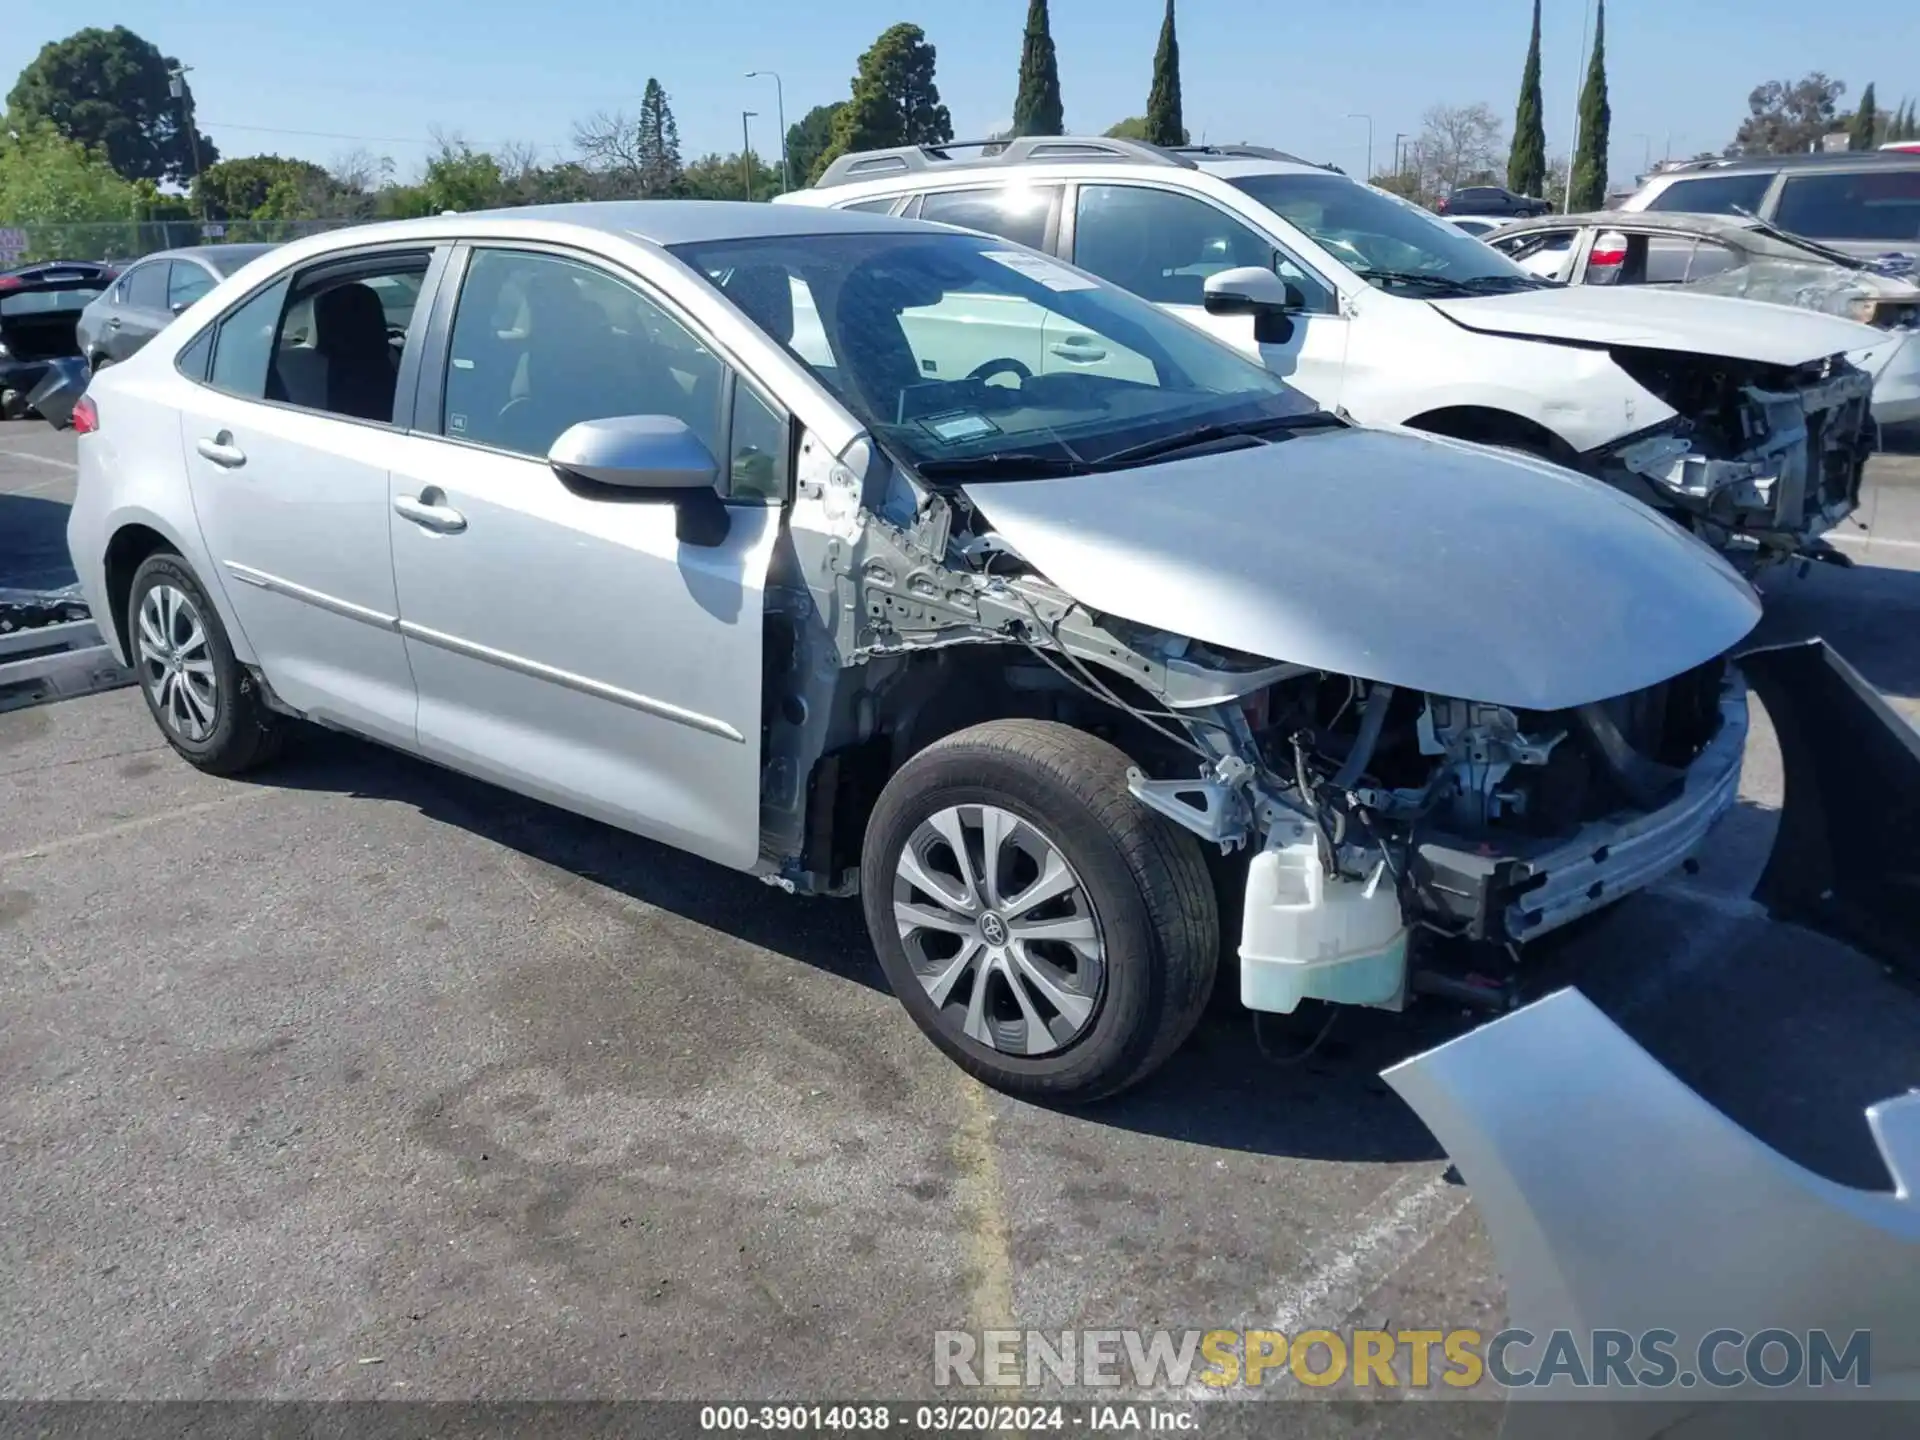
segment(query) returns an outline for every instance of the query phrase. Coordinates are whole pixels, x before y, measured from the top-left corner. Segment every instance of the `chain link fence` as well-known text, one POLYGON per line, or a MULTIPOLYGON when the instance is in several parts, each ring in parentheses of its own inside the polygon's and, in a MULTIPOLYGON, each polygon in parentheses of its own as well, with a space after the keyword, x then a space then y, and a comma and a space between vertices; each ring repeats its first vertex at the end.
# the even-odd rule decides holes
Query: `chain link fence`
POLYGON ((0 225, 0 268, 49 259, 129 262, 156 251, 205 244, 240 243, 276 243, 363 223, 362 219, 336 218, 307 220, 202 222, 197 220, 126 222, 33 222, 0 225))

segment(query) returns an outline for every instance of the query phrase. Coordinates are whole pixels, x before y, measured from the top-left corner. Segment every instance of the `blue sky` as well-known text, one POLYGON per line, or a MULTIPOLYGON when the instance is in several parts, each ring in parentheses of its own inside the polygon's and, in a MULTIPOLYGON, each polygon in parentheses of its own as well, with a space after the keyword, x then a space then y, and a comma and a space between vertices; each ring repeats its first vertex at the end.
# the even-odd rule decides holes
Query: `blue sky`
MULTIPOLYGON (((190 65, 202 123, 227 156, 271 151, 326 162, 357 148, 392 157, 402 178, 417 170, 436 127, 482 145, 518 140, 564 151, 573 120, 596 108, 633 108, 649 75, 668 88, 687 155, 739 148, 742 109, 753 109, 756 149, 777 153, 774 84, 743 77, 756 67, 781 73, 789 123, 812 105, 844 98, 857 56, 890 22, 919 22, 938 49, 938 82, 961 139, 987 134, 1008 121, 1027 0, 836 0, 818 7, 793 0, 330 0, 323 6, 263 5, 257 0, 74 0, 57 7, 26 7, 0 38, 0 73, 10 78, 45 42, 87 25, 126 24, 190 65)), ((1358 172, 1366 160, 1366 124, 1348 112, 1371 113, 1377 166, 1391 155, 1395 131, 1415 132, 1426 106, 1486 100, 1510 124, 1525 47, 1530 0, 1375 0, 1344 6, 1302 0, 1177 0, 1187 121, 1196 138, 1265 142, 1358 172)), ((1920 7, 1906 0, 1867 11, 1791 0, 1611 0, 1607 13, 1615 178, 1630 178, 1647 154, 1717 149, 1732 136, 1753 84, 1821 69, 1848 82, 1850 96, 1875 79, 1882 104, 1920 93, 1920 7), (1868 36, 1832 19, 1870 13, 1868 36)), ((1068 129, 1095 131, 1143 109, 1163 0, 1052 0, 1068 129)), ((1549 147, 1558 154, 1569 139, 1585 0, 1546 0, 1543 49, 1549 147)))

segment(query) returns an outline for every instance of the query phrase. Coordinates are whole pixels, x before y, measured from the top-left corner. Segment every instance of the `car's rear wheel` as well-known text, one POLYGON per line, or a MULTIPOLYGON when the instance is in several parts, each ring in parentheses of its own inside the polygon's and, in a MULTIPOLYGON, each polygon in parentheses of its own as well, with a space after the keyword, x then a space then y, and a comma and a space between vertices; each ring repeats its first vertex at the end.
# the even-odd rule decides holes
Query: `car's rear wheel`
POLYGON ((979 725, 938 742, 907 762, 884 789, 867 829, 861 878, 868 928, 892 987, 916 1023, 948 1055, 982 1082, 1017 1095, 1066 1103, 1088 1102, 1114 1093, 1150 1075, 1188 1037, 1206 1006, 1217 966, 1219 922, 1215 895, 1195 837, 1137 803, 1126 790, 1127 756, 1097 737, 1054 723, 1008 719, 979 725))
POLYGON ((149 556, 135 572, 129 594, 127 631, 135 669, 151 713, 171 747, 196 767, 213 774, 236 774, 271 760, 282 747, 284 724, 266 705, 255 678, 238 662, 218 614, 189 566, 176 554, 162 552, 149 556))

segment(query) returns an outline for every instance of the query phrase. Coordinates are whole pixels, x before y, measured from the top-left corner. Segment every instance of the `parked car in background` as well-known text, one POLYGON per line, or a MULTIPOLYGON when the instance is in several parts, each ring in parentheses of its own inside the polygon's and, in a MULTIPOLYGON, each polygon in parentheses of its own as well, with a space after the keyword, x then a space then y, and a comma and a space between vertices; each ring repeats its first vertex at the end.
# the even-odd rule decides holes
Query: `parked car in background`
POLYGON ((56 260, 29 262, 0 272, 0 288, 10 281, 25 283, 54 279, 110 281, 118 274, 119 267, 110 262, 83 260, 56 260))
POLYGON ((1794 154, 1699 161, 1675 166, 1649 178, 1620 208, 1625 212, 1667 211, 1720 214, 1751 213, 1791 233, 1867 258, 1903 257, 1909 266, 1920 251, 1920 155, 1881 151, 1794 154))
POLYGON ((1558 216, 1509 224, 1490 237, 1488 242, 1528 269, 1571 285, 1670 288, 1782 304, 1842 316, 1889 332, 1882 344, 1854 356, 1875 378, 1873 414, 1880 423, 1897 424, 1920 420, 1920 283, 1882 273, 1857 256, 1791 235, 1757 218, 1648 211, 1625 215, 1614 212, 1558 216))
POLYGON ((1430 436, 1368 432, 1318 408, 1266 369, 1124 290, 1001 239, 873 215, 762 205, 645 201, 446 215, 301 239, 238 273, 132 360, 98 374, 74 411, 80 477, 67 534, 80 584, 108 642, 137 671, 159 732, 188 763, 225 775, 269 761, 293 716, 309 716, 808 894, 859 894, 890 986, 923 1032, 970 1073, 1013 1092, 1078 1102, 1123 1089, 1168 1059, 1208 1006, 1225 927, 1238 936, 1242 1003, 1287 1012, 1306 999, 1400 1009, 1418 989, 1416 927, 1520 945, 1646 886, 1696 853, 1737 797, 1747 723, 1744 679, 1727 658, 1758 621, 1758 597, 1716 554, 1600 484, 1524 457, 1430 436), (380 289, 415 296, 396 348, 380 289), (1033 333, 1084 363, 1029 364, 1033 333), (949 322, 992 311, 1000 330, 949 322))
POLYGON ((19 419, 28 412, 26 397, 46 375, 50 361, 81 355, 76 324, 85 307, 102 294, 112 275, 93 263, 47 262, 0 275, 0 418, 19 419))
POLYGON ((78 329, 80 352, 94 370, 129 358, 177 316, 229 274, 274 247, 267 244, 221 244, 156 252, 132 264, 81 316, 78 329))
POLYGON ((1501 218, 1488 216, 1448 216, 1449 223, 1466 233, 1482 239, 1506 223, 1501 218))
MULTIPOLYGON (((980 230, 1061 258, 1146 297, 1261 360, 1321 404, 1372 426, 1402 425, 1526 452, 1607 480, 1752 564, 1826 551, 1817 538, 1857 506, 1861 476, 1876 435, 1869 414, 1872 378, 1848 358, 1883 344, 1885 333, 1836 317, 1703 295, 1640 291, 1605 294, 1540 279, 1427 209, 1273 150, 1240 145, 1167 149, 1108 138, 1029 137, 979 146, 908 147, 840 156, 813 188, 782 196, 777 203, 886 211, 980 230)), ((1120 347, 1080 343, 1072 331, 1023 330, 1027 311, 996 324, 994 305, 955 295, 915 324, 949 316, 972 327, 984 354, 1014 357, 1034 372, 1140 373, 1141 360, 1120 347)))
POLYGON ((1469 186, 1458 188, 1436 202, 1435 208, 1438 213, 1448 216, 1475 216, 1524 217, 1549 213, 1552 207, 1546 199, 1521 195, 1500 186, 1469 186))

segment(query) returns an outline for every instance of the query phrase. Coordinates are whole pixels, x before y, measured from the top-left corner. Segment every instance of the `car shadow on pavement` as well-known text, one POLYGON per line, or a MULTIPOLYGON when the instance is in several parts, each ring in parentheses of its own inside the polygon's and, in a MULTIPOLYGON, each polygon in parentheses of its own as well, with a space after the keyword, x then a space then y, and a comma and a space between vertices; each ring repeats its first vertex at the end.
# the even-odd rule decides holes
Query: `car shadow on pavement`
POLYGON ((51 589, 73 584, 75 577, 67 547, 66 530, 69 508, 65 502, 34 496, 0 493, 0 588, 51 589))
POLYGON ((1882 693, 1903 698, 1920 698, 1920 596, 1920 570, 1899 569, 1863 561, 1849 568, 1816 564, 1804 575, 1783 571, 1762 580, 1766 614, 1742 648, 1779 644, 1814 636, 1822 637, 1882 693))

